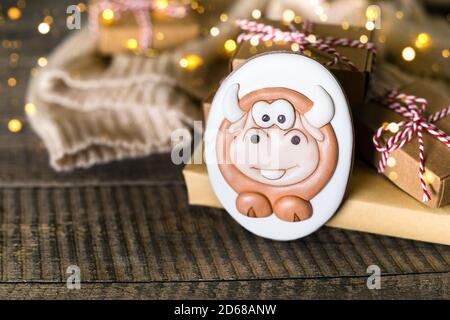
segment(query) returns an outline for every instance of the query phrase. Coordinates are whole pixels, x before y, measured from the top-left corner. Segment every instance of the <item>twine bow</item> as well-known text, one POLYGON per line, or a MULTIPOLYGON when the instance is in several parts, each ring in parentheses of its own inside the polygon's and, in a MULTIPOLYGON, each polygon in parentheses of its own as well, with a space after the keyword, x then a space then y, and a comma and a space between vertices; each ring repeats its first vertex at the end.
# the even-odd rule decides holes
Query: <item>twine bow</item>
POLYGON ((152 11, 160 11, 172 17, 179 18, 186 16, 186 6, 170 4, 168 3, 164 6, 158 6, 157 2, 153 0, 102 0, 95 4, 90 10, 89 16, 91 30, 95 33, 98 33, 99 17, 100 13, 107 9, 111 9, 116 15, 125 12, 132 12, 139 26, 140 31, 139 38, 139 46, 141 50, 144 50, 150 48, 153 34, 152 29, 152 23, 150 13, 152 11))
POLYGON ((402 93, 396 91, 392 91, 386 95, 386 97, 380 101, 392 110, 408 119, 409 120, 397 122, 399 130, 383 144, 379 141, 385 131, 389 131, 388 126, 381 126, 373 136, 373 142, 377 151, 381 153, 381 158, 379 162, 378 170, 381 174, 384 172, 389 154, 393 151, 401 148, 413 139, 413 137, 417 134, 419 146, 419 177, 423 193, 422 201, 425 202, 431 199, 423 176, 425 169, 423 133, 424 129, 431 135, 445 145, 450 148, 450 136, 445 133, 436 126, 433 123, 449 115, 450 113, 450 105, 426 117, 424 112, 428 104, 426 99, 402 93))
POLYGON ((346 38, 339 38, 330 36, 322 37, 310 34, 311 26, 311 22, 304 22, 302 25, 304 32, 299 31, 290 25, 291 31, 284 31, 271 25, 247 20, 237 20, 237 24, 244 32, 239 35, 237 39, 239 43, 246 40, 255 39, 265 41, 281 41, 287 43, 297 43, 299 47, 299 52, 304 53, 307 45, 332 56, 332 60, 325 64, 329 67, 337 64, 340 62, 346 65, 355 72, 359 70, 352 61, 334 49, 335 46, 369 49, 375 55, 376 51, 374 44, 369 42, 363 43, 358 40, 354 40, 346 38))

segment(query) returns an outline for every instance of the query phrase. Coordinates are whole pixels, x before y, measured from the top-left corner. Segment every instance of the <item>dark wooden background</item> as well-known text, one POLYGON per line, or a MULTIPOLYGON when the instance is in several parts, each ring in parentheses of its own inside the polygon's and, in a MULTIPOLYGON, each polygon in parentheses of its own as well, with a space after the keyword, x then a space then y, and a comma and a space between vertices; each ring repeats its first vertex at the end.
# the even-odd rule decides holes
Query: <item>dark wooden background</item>
MULTIPOLYGON (((256 237, 242 229, 222 210, 188 206, 181 168, 172 165, 167 154, 96 167, 89 170, 58 174, 49 168, 46 150, 27 124, 23 111, 25 93, 31 69, 36 66, 37 58, 48 54, 69 31, 65 29, 65 8, 73 2, 66 0, 27 1, 19 22, 0 23, 0 43, 7 39, 19 48, 0 46, 0 298, 157 298, 276 298, 340 298, 351 299, 374 298, 450 298, 450 247, 368 234, 325 228, 304 239, 290 242, 275 242, 256 237), (368 266, 374 264, 382 268, 381 290, 369 290, 366 285, 368 266), (77 290, 66 289, 67 269, 71 264, 81 268, 82 289, 77 290), (44 36, 37 33, 37 25, 47 13, 55 19, 51 34, 44 36), (15 135, 7 130, 7 121, 12 118, 20 118, 24 124, 23 130, 15 135), (10 65, 10 55, 13 51, 20 55, 17 65, 10 65), (17 87, 8 88, 7 79, 12 76, 17 78, 17 87)), ((17 1, 1 1, 1 13, 5 18, 6 9, 17 1)))

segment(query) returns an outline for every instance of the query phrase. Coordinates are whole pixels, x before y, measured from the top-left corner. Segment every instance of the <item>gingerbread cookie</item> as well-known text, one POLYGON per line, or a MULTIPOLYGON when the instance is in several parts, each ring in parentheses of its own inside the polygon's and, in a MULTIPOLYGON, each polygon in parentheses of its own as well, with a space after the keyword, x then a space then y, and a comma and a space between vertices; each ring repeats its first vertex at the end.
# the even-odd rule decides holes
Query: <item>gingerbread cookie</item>
POLYGON ((319 228, 335 213, 343 198, 351 169, 353 152, 353 129, 348 104, 342 89, 334 77, 325 67, 313 60, 299 54, 284 52, 275 52, 253 57, 223 81, 212 102, 205 134, 205 152, 209 177, 214 191, 224 207, 243 227, 260 236, 277 240, 291 240, 306 236, 319 228))

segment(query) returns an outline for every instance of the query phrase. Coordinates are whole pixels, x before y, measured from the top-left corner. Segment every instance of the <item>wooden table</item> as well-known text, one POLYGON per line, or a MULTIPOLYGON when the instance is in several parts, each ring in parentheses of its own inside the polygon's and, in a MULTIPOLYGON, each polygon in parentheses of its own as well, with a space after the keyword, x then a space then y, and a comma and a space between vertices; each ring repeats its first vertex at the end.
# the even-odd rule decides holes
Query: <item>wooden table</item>
MULTIPOLYGON (((325 228, 304 239, 290 242, 275 242, 253 236, 234 222, 224 211, 187 205, 185 185, 178 167, 172 166, 168 154, 100 166, 88 170, 59 174, 49 168, 46 150, 29 127, 23 114, 24 96, 31 68, 35 67, 37 58, 46 55, 69 32, 64 27, 65 8, 73 1, 65 0, 28 1, 21 20, 0 26, 0 40, 19 40, 20 49, 0 48, 0 298, 150 298, 154 299, 165 298, 276 298, 340 298, 351 299, 374 298, 450 298, 450 250, 448 246, 430 244, 362 233, 325 228), (67 268, 75 264, 81 269, 81 290, 70 290, 66 288, 67 268), (380 290, 369 290, 366 284, 368 265, 378 265, 382 273, 380 290), (39 35, 35 28, 43 18, 43 9, 49 9, 55 20, 52 32, 46 36, 39 35), (24 124, 23 130, 15 135, 7 130, 7 121, 18 117, 24 124), (13 51, 21 55, 16 67, 10 65, 10 55, 13 51), (7 85, 7 78, 17 77, 17 85, 11 89, 7 85)), ((2 1, 3 13, 13 1, 2 1)))

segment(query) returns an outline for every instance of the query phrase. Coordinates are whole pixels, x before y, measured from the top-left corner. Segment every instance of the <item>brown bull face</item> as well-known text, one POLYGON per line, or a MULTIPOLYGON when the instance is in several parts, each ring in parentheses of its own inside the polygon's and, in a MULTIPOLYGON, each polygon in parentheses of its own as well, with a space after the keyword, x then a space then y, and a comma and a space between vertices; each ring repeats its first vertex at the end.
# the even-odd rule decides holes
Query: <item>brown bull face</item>
POLYGON ((312 174, 318 166, 319 160, 319 149, 315 137, 308 132, 302 122, 302 118, 298 112, 284 108, 284 112, 265 113, 260 111, 245 115, 243 119, 234 125, 231 131, 233 136, 229 147, 230 159, 235 166, 244 174, 254 180, 267 184, 280 186, 294 184, 302 181, 312 174), (271 122, 271 119, 266 119, 275 113, 277 113, 274 118, 274 124, 264 128, 260 126, 261 118, 271 122), (289 127, 283 125, 292 117, 289 127), (277 123, 277 119, 282 121, 277 123))

